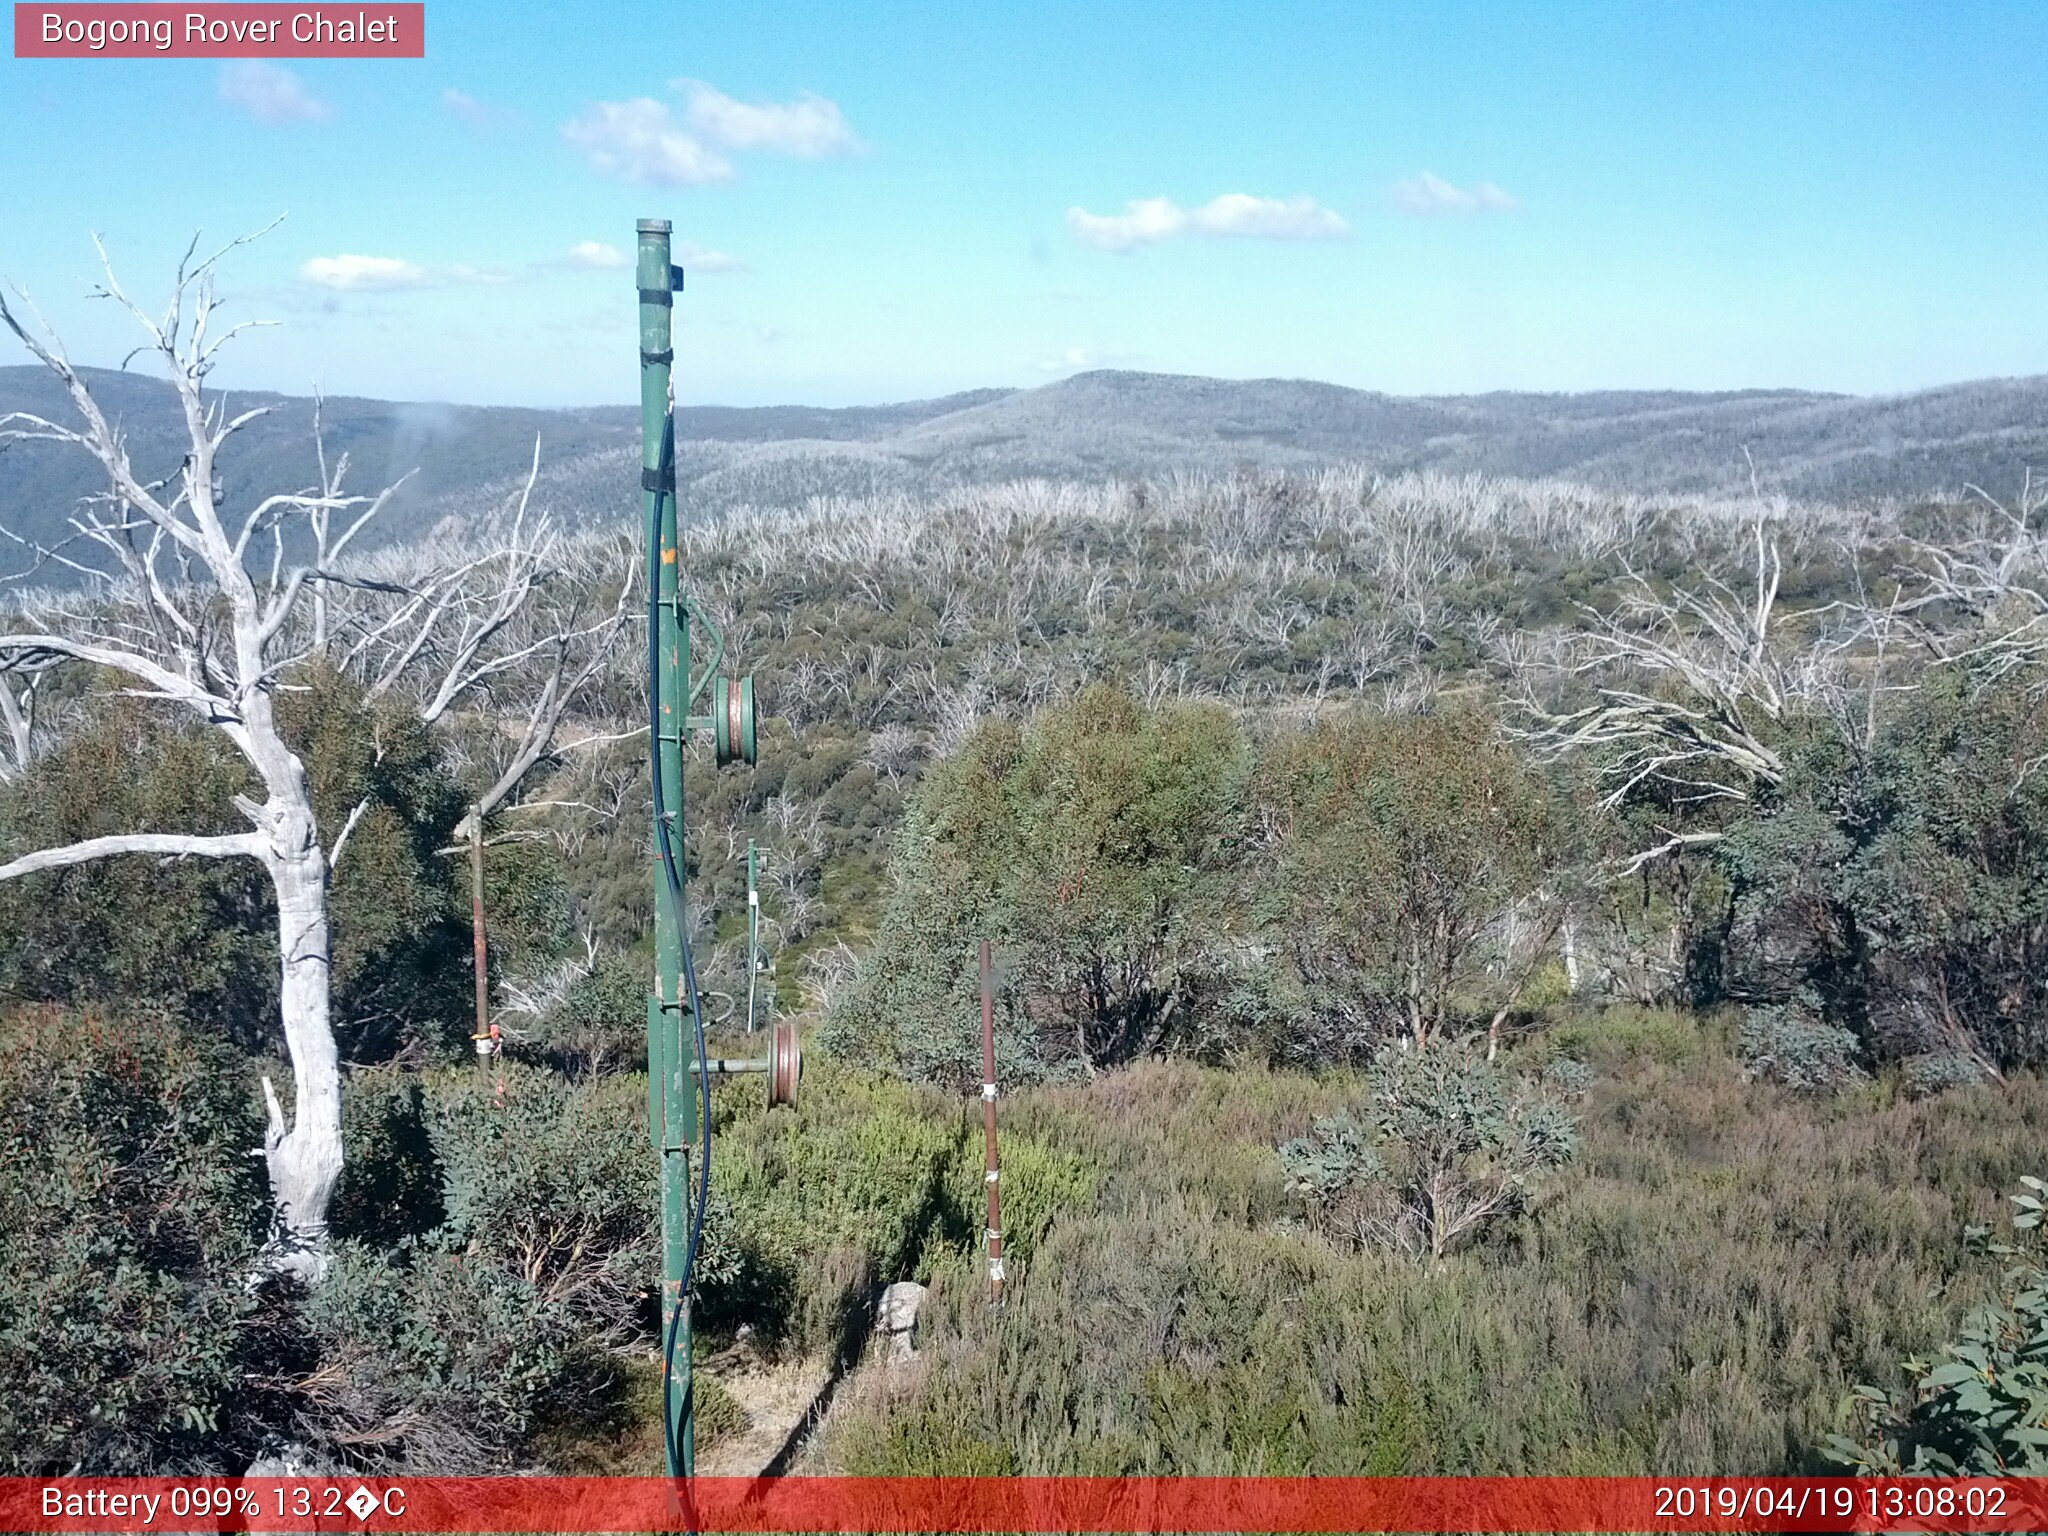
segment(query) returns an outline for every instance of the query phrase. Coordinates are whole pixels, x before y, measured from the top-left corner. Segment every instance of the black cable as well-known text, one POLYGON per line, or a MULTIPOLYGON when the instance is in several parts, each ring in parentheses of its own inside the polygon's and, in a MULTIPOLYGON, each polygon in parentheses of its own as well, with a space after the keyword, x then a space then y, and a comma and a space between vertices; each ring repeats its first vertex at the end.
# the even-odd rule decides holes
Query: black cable
MULTIPOLYGON (((663 484, 668 488, 655 491, 647 533, 649 602, 649 710, 653 805, 657 844, 677 926, 683 978, 695 1026, 701 1111, 701 1160, 696 1203, 687 1244, 681 1285, 663 1349, 663 1423, 666 1455, 670 1466, 680 1466, 671 1408, 675 1351, 700 1249, 711 1175, 711 1116, 710 1075, 700 1068, 708 1055, 703 1015, 684 909, 682 881, 678 871, 667 816, 661 770, 660 663, 660 534, 663 497, 673 498, 674 427, 672 410, 664 429, 660 456, 663 484)), ((678 732, 687 728, 688 699, 684 698, 678 732)), ((679 682, 679 692, 687 690, 687 676, 679 682)))

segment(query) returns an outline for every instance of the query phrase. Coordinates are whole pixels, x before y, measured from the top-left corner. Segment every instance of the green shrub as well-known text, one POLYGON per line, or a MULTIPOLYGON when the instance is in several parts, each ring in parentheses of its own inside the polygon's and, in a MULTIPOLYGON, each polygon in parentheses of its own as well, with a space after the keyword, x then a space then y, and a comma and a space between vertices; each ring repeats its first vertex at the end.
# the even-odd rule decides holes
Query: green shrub
MULTIPOLYGON (((1096 1179, 1083 1159, 1026 1134, 999 1131, 1001 1225, 1005 1264, 1013 1276, 1025 1268, 1055 1221, 1063 1214, 1090 1209, 1096 1196, 1096 1179)), ((979 1126, 970 1124, 969 1133, 960 1138, 948 1172, 949 1217, 966 1229, 963 1253, 970 1260, 986 1253, 986 1152, 979 1126)))
POLYGON ((941 1266, 920 1322, 920 1364, 882 1396, 843 1395, 819 1443, 826 1468, 971 1471, 995 1445, 1026 1475, 1220 1474, 1243 1470, 1432 1475, 1790 1475, 1820 1470, 1819 1450, 1855 1382, 1897 1385, 1900 1358, 1930 1355, 1987 1287, 1958 1242, 1960 1224, 1992 1215, 1999 1190, 2036 1165, 2048 1124, 2048 1081, 2025 1075, 1925 1102, 1844 1094, 1814 1099, 1744 1084, 1716 1030, 1689 1025, 1677 1060, 1644 1051, 1608 1058, 1577 1106, 1579 1155, 1545 1179, 1542 1200, 1494 1240, 1459 1250, 1426 1276, 1404 1255, 1331 1243, 1293 1223, 1276 1146, 1368 1096, 1355 1075, 1216 1070, 1165 1059, 1006 1100, 1004 1131, 1082 1160, 1096 1186, 1093 1202, 1062 1206, 994 1314, 973 1267, 941 1266), (895 1424, 911 1432, 891 1453, 879 1449, 895 1424))
MULTIPOLYGON (((143 1005, 214 1021, 235 1042, 254 1048, 271 1042, 278 966, 272 898, 264 872, 255 860, 125 858, 88 862, 0 884, 0 997, 106 1008, 143 1005)), ((219 732, 171 725, 142 700, 112 699, 50 747, 17 781, 0 786, 0 862, 29 850, 142 829, 209 834, 247 830, 229 797, 251 787, 247 768, 219 732)))
POLYGON ((1189 1039, 1204 1003, 1223 983, 1221 933, 1248 758, 1246 739, 1219 706, 1181 702, 1148 709, 1122 689, 1096 685, 1021 728, 1002 720, 982 726, 955 756, 931 770, 897 847, 895 890, 859 985, 835 1013, 825 1037, 839 1053, 959 1089, 981 1080, 974 944, 987 936, 1003 947, 1005 961, 998 1071, 1006 1082, 1116 1063, 1189 1039))
MULTIPOLYGON (((437 852, 460 813, 460 794, 431 731, 395 700, 365 702, 361 684, 326 669, 310 669, 277 695, 280 726, 304 763, 323 835, 330 840, 357 807, 367 803, 332 880, 334 1022, 348 1059, 381 1060, 408 1044, 443 1052, 467 1034, 467 899, 457 905, 455 871, 437 852)), ((274 1049, 278 978, 274 896, 256 859, 154 859, 132 856, 93 861, 0 884, 0 930, 14 941, 0 947, 0 997, 112 1007, 151 1002, 209 1023, 248 1050, 274 1049)), ((257 792, 250 771, 220 732, 182 722, 139 700, 113 698, 52 745, 17 782, 0 787, 0 861, 20 851, 138 829, 213 834, 248 830, 232 797, 257 792)))
POLYGON ((1878 714, 1875 739, 1852 751, 1824 721, 1788 724, 1786 783, 1751 816, 1734 825, 1713 855, 1731 882, 1729 915, 1714 963, 1728 991, 1774 999, 1812 998, 1830 1022, 1854 1031, 1876 1062, 1959 1050, 2002 1068, 2048 1062, 2048 971, 2039 962, 2048 938, 2048 774, 2037 771, 2048 746, 2048 717, 2019 685, 1974 677, 1961 665, 1929 670, 1912 690, 1878 714))
POLYGON ((352 1070, 345 1078, 342 1097, 342 1131, 345 1162, 330 1211, 330 1230, 336 1235, 383 1246, 427 1232, 443 1222, 441 1178, 426 1121, 424 1098, 419 1075, 390 1068, 352 1070))
POLYGON ((1564 803, 1501 737, 1489 715, 1464 708, 1421 717, 1349 714, 1272 743, 1261 764, 1258 793, 1273 867, 1260 861, 1249 872, 1256 903, 1297 975, 1323 1054, 1362 1056, 1395 1033, 1421 1046, 1470 1023, 1485 1026, 1516 1006, 1541 954, 1510 953, 1502 926, 1510 908, 1523 907, 1542 928, 1555 910, 1575 837, 1564 803))
POLYGON ((586 1377, 572 1316, 537 1284, 504 1264, 415 1244, 389 1255, 343 1241, 326 1279, 306 1297, 302 1311, 320 1351, 320 1366, 298 1384, 300 1426, 318 1446, 355 1462, 409 1467, 445 1476, 505 1471, 529 1431, 586 1377))
POLYGON ((930 1091, 847 1067, 821 1052, 807 1057, 803 1092, 797 1112, 765 1110, 752 1083, 721 1094, 721 1127, 714 1141, 713 1198, 728 1201, 735 1260, 703 1286, 705 1325, 724 1330, 745 1323, 767 1337, 805 1348, 855 1349, 864 1339, 865 1312, 882 1284, 913 1276, 929 1242, 962 1238, 964 1218, 949 1194, 947 1178, 967 1128, 957 1108, 930 1091))
POLYGON ((743 1433, 751 1426, 750 1416, 733 1393, 714 1377, 699 1368, 692 1371, 694 1421, 697 1448, 701 1450, 743 1433))
POLYGON ((1902 1086, 1909 1096, 1915 1098, 1931 1097, 1955 1088, 1965 1087, 1985 1081, 1985 1072, 1971 1057, 1955 1053, 1930 1053, 1909 1057, 1902 1064, 1902 1086))
POLYGON ((1739 1053, 1745 1072, 1754 1079, 1772 1082, 1796 1092, 1826 1092, 1864 1077, 1857 1061, 1859 1046, 1855 1034, 1790 1005, 1765 1005, 1747 1009, 1739 1033, 1739 1053))
POLYGON ((1893 1392, 1877 1386, 1859 1385, 1853 1398, 1861 1429, 1858 1439, 1835 1437, 1830 1446, 1836 1458, 1864 1473, 1953 1477, 2035 1475, 2048 1471, 2048 1267, 2044 1267, 2040 1228, 2048 1184, 2031 1176, 2022 1179, 2023 1193, 2012 1197, 2014 1245, 1988 1242, 1988 1228, 1970 1228, 1967 1236, 1985 1253, 2008 1261, 1993 1301, 1971 1312, 1957 1340, 1944 1346, 1939 1365, 1910 1360, 1904 1368, 1918 1379, 1912 1392, 1893 1392))
MULTIPOLYGON (((387 1069, 353 1074, 344 1130, 361 1152, 336 1200, 338 1229, 392 1244, 342 1240, 333 1274, 300 1303, 318 1354, 293 1385, 301 1428, 309 1442, 346 1461, 455 1474, 507 1469, 525 1453, 529 1436, 611 1410, 624 1387, 612 1346, 651 1325, 660 1268, 658 1169, 647 1138, 645 1079, 622 1074, 573 1083, 546 1069, 507 1062, 488 1074, 461 1067, 408 1076, 387 1069)), ((716 1269, 721 1227, 713 1220, 707 1265, 716 1269)))
POLYGON ((157 1014, 120 1020, 44 1009, 0 1010, 0 1381, 0 1468, 16 1476, 81 1470, 119 1475, 222 1469, 243 1384, 254 1302, 243 1291, 262 1225, 264 1195, 250 1148, 260 1144, 261 1124, 246 1067, 231 1051, 157 1014))
POLYGON ((537 1049, 564 1068, 578 1072, 645 1071, 647 1060, 647 1007, 651 974, 650 964, 633 952, 616 950, 605 953, 591 970, 571 984, 561 1002, 537 1020, 527 1036, 537 1049))
POLYGON ((1620 1004, 1568 1019, 1548 1032, 1548 1041, 1555 1049, 1581 1058, 1597 1068, 1616 1068, 1651 1060, 1673 1068, 1694 1064, 1713 1054, 1718 1030, 1713 1019, 1678 1008, 1620 1004))
POLYGON ((1015 1450, 976 1434, 956 1417, 927 1409, 902 1417, 863 1419, 841 1440, 837 1452, 849 1475, 877 1477, 1007 1477, 1019 1471, 1015 1450))
POLYGON ((488 1076, 469 1069, 447 1069, 427 1081, 426 1125, 442 1180, 443 1223, 428 1239, 435 1248, 501 1268, 532 1289, 537 1302, 602 1333, 627 1328, 636 1316, 638 1299, 659 1273, 659 1170, 647 1137, 645 1079, 621 1075, 573 1085, 552 1072, 507 1063, 488 1076))
POLYGON ((1540 1080, 1511 1073, 1468 1048, 1442 1046, 1422 1050, 1393 1049, 1383 1052, 1370 1073, 1371 1096, 1362 1119, 1349 1113, 1316 1119, 1308 1135, 1281 1148, 1291 1187, 1306 1199, 1325 1228, 1362 1244, 1383 1246, 1442 1260, 1447 1253, 1522 1210, 1539 1178, 1572 1159, 1577 1143, 1575 1123, 1540 1080))

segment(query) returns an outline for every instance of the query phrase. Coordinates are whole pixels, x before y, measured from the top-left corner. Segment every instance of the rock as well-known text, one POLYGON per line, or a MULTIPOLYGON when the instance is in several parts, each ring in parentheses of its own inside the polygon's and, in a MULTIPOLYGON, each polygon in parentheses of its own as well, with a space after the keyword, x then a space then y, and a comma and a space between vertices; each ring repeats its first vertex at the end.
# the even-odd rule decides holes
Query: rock
POLYGON ((884 1288, 877 1311, 876 1331, 888 1335, 890 1342, 890 1361, 902 1361, 916 1356, 913 1337, 920 1310, 928 1294, 928 1288, 915 1282, 901 1281, 884 1288))
POLYGON ((337 1463, 295 1440, 281 1440, 273 1436, 266 1436, 261 1453, 243 1475, 252 1478, 295 1478, 332 1476, 343 1470, 337 1463))

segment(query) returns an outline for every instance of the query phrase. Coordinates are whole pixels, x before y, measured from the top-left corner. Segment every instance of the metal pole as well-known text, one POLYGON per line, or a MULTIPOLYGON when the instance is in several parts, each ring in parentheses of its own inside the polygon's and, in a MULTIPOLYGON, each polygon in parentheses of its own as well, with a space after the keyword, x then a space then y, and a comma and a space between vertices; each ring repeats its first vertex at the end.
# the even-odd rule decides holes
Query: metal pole
POLYGON ((1002 1250, 999 1183, 1000 1171, 997 1136, 997 1091, 994 1040, 994 999, 991 941, 982 939, 979 946, 979 959, 984 1073, 982 1091, 984 1110, 986 1211, 990 1297, 992 1306, 1002 1304, 1005 1277, 1002 1250))
POLYGON ((488 1068, 493 1054, 489 1012, 487 939, 484 900, 483 861, 483 831, 480 807, 472 807, 469 847, 472 894, 474 996, 475 1020, 474 1046, 480 1071, 488 1068))
MULTIPOLYGON (((695 1075, 695 1023, 682 984, 682 910, 662 860, 662 825, 655 826, 655 978, 649 1013, 650 1126, 661 1159, 664 1280, 661 1294, 667 1407, 667 1472, 672 1477, 688 1477, 694 1470, 693 1402, 690 1387, 691 1335, 686 1277, 690 1214, 690 1153, 698 1132, 695 1075)), ((654 648, 659 728, 653 754, 670 849, 680 878, 686 829, 683 814, 683 755, 690 660, 688 625, 678 601, 678 558, 671 389, 673 278, 669 221, 643 218, 636 225, 643 439, 642 473, 647 528, 658 543, 657 601, 649 642, 654 648)))
POLYGON ((759 970, 759 897, 757 885, 757 856, 755 840, 749 839, 747 853, 748 908, 747 913, 748 937, 748 979, 747 1030, 751 1035, 757 1028, 756 1007, 759 970))
POLYGON ((487 928, 485 915, 483 854, 484 834, 481 806, 473 806, 470 819, 471 829, 469 843, 472 888, 473 956, 476 1025, 474 1037, 476 1057, 480 1073, 494 1069, 494 1101, 500 1109, 504 1103, 504 1080, 500 1058, 502 1046, 499 1028, 490 1019, 489 998, 487 928))

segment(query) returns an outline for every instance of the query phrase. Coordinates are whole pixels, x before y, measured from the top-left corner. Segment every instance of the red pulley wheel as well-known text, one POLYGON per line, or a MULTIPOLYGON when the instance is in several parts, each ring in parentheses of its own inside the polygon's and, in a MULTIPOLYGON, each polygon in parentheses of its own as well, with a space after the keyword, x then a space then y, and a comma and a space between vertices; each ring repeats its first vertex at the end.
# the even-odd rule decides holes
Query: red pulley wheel
POLYGON ((778 1021, 772 1027, 768 1073, 768 1101, 770 1106, 795 1106, 801 1070, 801 1056, 795 1023, 778 1021))

